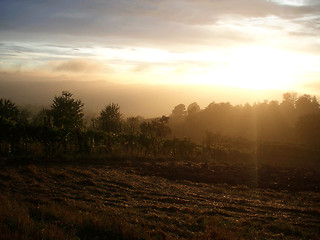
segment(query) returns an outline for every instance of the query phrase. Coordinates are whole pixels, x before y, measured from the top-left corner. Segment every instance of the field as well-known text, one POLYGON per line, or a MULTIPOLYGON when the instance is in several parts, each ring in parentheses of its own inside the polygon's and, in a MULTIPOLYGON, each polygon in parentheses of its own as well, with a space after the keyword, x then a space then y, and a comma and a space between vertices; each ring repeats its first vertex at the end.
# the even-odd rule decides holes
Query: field
POLYGON ((30 163, 2 163, 0 171, 0 225, 1 239, 171 239, 320 239, 320 168, 288 168, 279 167, 197 162, 167 159, 153 159, 139 158, 133 159, 101 158, 87 160, 53 160, 46 162, 42 161, 30 163))

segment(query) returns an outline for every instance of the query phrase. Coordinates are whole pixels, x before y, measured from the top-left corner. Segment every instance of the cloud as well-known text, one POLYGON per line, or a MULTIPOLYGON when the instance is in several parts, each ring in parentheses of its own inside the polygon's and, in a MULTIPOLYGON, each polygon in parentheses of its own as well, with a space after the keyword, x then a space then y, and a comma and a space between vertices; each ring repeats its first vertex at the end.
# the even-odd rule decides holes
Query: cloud
POLYGON ((106 65, 101 62, 96 60, 78 59, 73 59, 69 60, 54 62, 49 62, 49 66, 51 66, 53 71, 59 72, 78 73, 93 73, 97 74, 101 73, 112 72, 112 68, 106 65))
POLYGON ((243 18, 262 18, 272 15, 287 19, 300 19, 300 24, 305 24, 301 18, 307 15, 319 15, 319 3, 310 0, 307 5, 298 6, 285 4, 281 4, 281 1, 249 0, 179 0, 173 1, 121 0, 99 1, 101 0, 81 1, 72 0, 66 1, 60 0, 50 1, 31 0, 27 1, 19 0, 3 0, 0 12, 0 31, 19 32, 26 34, 44 34, 54 38, 54 35, 70 35, 78 38, 77 43, 83 39, 104 42, 110 42, 127 45, 132 44, 152 44, 165 46, 182 44, 196 45, 209 43, 215 44, 231 38, 235 41, 242 41, 246 38, 241 32, 225 28, 226 35, 219 28, 219 22, 222 18, 237 16, 243 18), (210 29, 206 26, 215 26, 210 29))
POLYGON ((151 63, 143 63, 139 64, 133 68, 133 72, 138 73, 145 72, 149 71, 153 69, 155 64, 151 63))
POLYGON ((99 0, 57 0, 53 1, 35 0, 2 0, 0 11, 0 59, 3 70, 38 71, 46 71, 56 75, 61 74, 71 76, 101 74, 120 74, 121 78, 136 79, 148 74, 152 82, 156 78, 168 78, 158 73, 167 72, 173 75, 194 74, 209 69, 213 71, 214 66, 199 66, 200 62, 212 61, 227 56, 229 50, 245 48, 249 45, 265 46, 270 48, 294 51, 308 55, 319 55, 320 51, 318 37, 320 33, 320 2, 315 0, 311 1, 306 1, 302 4, 295 4, 295 0, 177 0, 109 0, 105 1, 99 0), (185 53, 194 52, 209 53, 207 59, 197 59, 198 63, 187 63, 182 61, 193 59, 180 57, 158 60, 156 54, 141 54, 142 51, 130 52, 131 48, 139 49, 144 48, 185 53))

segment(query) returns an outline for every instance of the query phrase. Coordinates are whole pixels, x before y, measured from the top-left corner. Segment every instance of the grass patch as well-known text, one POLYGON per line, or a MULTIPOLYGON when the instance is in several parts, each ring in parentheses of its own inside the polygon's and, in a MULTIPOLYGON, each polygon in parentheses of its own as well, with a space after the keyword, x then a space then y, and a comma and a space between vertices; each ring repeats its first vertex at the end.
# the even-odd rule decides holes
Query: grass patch
MULTIPOLYGON (((222 240, 257 239, 318 239, 320 235, 319 228, 319 192, 302 192, 274 189, 259 189, 243 184, 244 180, 239 181, 240 184, 227 184, 228 180, 247 175, 247 171, 242 171, 243 167, 236 168, 231 166, 211 166, 196 162, 192 162, 138 159, 106 159, 103 164, 65 163, 55 164, 34 164, 14 166, 6 166, 0 170, 0 227, 1 239, 116 239, 218 239, 222 240)), ((275 175, 279 183, 286 183, 287 176, 300 176, 298 171, 276 171, 272 168, 264 168, 264 182, 269 182, 269 176, 275 175)), ((309 182, 315 184, 317 179, 315 174, 309 182)), ((302 175, 294 181, 303 179, 302 175)))
POLYGON ((132 228, 120 217, 116 218, 105 213, 100 213, 89 209, 85 209, 80 206, 73 207, 51 202, 46 205, 34 205, 11 199, 3 195, 0 198, 0 224, 1 240, 7 240, 30 239, 40 240, 69 239, 113 239, 117 240, 136 239, 145 239, 141 232, 132 228))

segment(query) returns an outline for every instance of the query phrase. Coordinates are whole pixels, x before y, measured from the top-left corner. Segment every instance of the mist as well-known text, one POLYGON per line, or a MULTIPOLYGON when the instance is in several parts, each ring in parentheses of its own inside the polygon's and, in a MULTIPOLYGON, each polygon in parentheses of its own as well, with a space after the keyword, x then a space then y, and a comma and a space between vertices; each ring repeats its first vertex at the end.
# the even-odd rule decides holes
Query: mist
POLYGON ((73 93, 75 98, 80 99, 85 105, 85 111, 98 114, 103 107, 112 102, 119 104, 122 113, 126 116, 141 116, 147 118, 157 117, 170 114, 175 106, 181 103, 188 105, 193 102, 197 102, 202 109, 212 102, 229 102, 234 105, 263 101, 266 99, 281 100, 283 91, 275 90, 252 90, 209 85, 177 85, 132 84, 114 83, 106 81, 91 80, 60 80, 55 78, 31 76, 27 77, 20 75, 0 74, 0 97, 10 99, 20 105, 43 105, 48 106, 52 103, 53 97, 59 95, 63 91, 69 91, 73 93))

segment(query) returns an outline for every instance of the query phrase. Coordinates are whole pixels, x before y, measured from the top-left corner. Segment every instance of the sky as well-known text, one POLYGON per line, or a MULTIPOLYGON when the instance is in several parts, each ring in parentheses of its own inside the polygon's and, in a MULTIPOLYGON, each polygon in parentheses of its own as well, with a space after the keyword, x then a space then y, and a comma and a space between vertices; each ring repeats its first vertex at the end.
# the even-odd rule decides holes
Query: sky
POLYGON ((113 84, 132 85, 156 85, 189 86, 191 91, 194 86, 227 87, 254 90, 267 90, 294 91, 320 95, 320 1, 314 0, 137 0, 0 0, 0 81, 75 81, 105 81, 113 84))

